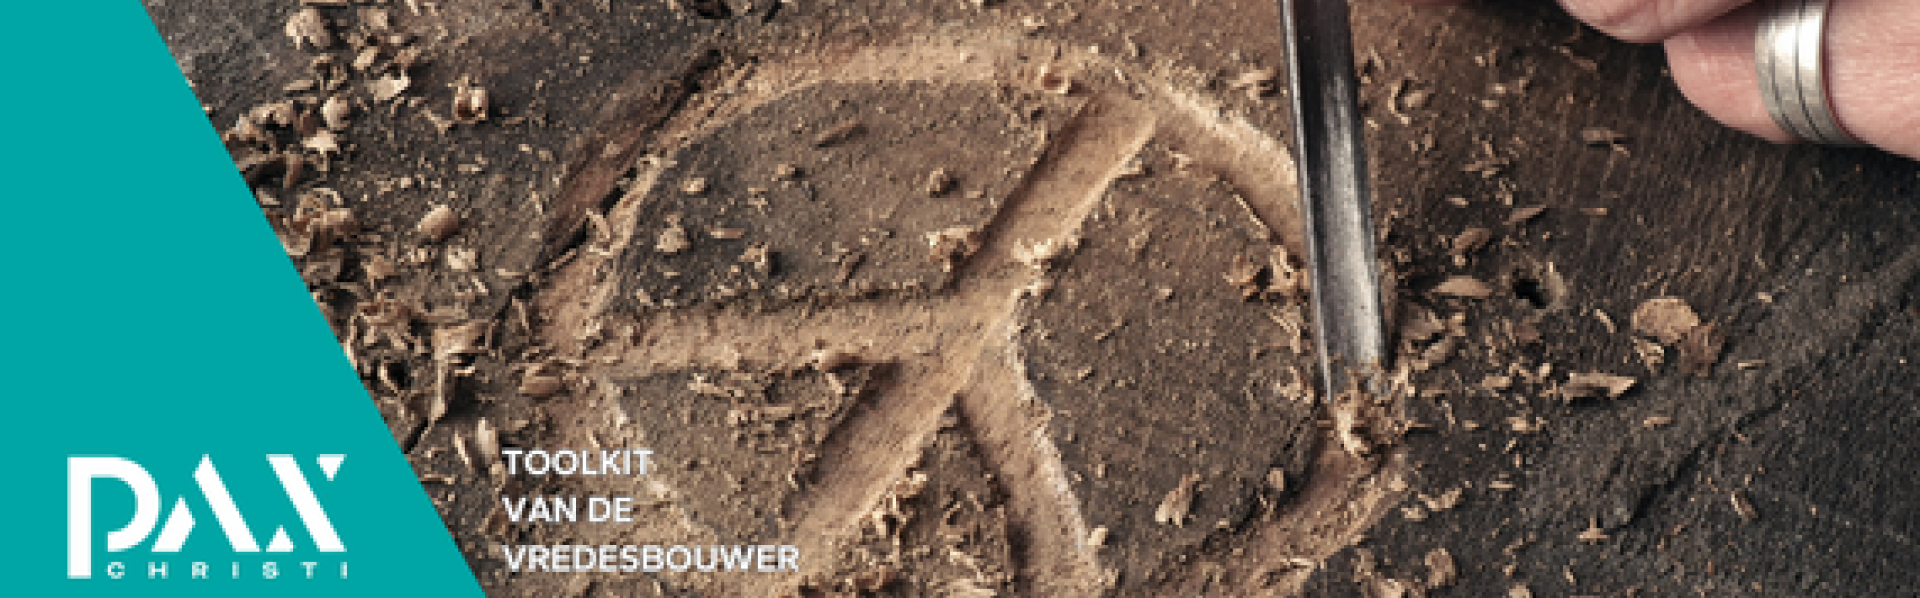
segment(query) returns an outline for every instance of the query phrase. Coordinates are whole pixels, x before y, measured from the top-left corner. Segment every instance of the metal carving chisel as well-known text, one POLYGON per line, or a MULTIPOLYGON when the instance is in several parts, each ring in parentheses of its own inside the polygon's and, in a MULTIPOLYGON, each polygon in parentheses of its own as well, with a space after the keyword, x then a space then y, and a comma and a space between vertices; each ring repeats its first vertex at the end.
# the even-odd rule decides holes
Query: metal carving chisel
POLYGON ((1347 0, 1280 0, 1287 56, 1297 165, 1313 287, 1315 342, 1320 362, 1324 398, 1330 400, 1356 383, 1365 382, 1362 390, 1378 393, 1387 357, 1382 302, 1376 267, 1368 173, 1347 0))

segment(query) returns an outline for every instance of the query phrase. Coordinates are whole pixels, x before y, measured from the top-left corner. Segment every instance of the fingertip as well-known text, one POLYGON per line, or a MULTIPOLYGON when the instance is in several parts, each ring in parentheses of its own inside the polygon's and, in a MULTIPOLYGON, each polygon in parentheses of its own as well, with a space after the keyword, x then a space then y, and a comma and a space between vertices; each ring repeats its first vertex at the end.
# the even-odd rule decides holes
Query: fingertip
MULTIPOLYGON (((1832 4, 1827 23, 1826 55, 1828 91, 1837 122, 1860 140, 1895 154, 1920 160, 1920 102, 1911 91, 1920 88, 1920 20, 1907 15, 1906 0, 1859 0, 1832 4)), ((1687 99, 1722 124, 1776 142, 1797 141, 1774 122, 1761 100, 1754 56, 1755 32, 1765 6, 1751 5, 1668 39, 1665 46, 1673 78, 1687 99)))
POLYGON ((1725 125, 1777 143, 1794 142, 1795 138, 1784 131, 1773 121, 1761 100, 1753 50, 1755 32, 1760 14, 1752 7, 1746 7, 1724 17, 1668 38, 1664 44, 1673 79, 1688 100, 1711 117, 1725 125))
POLYGON ((1559 0, 1569 13, 1610 36, 1632 43, 1648 43, 1661 42, 1675 35, 1719 18, 1750 0, 1559 0))

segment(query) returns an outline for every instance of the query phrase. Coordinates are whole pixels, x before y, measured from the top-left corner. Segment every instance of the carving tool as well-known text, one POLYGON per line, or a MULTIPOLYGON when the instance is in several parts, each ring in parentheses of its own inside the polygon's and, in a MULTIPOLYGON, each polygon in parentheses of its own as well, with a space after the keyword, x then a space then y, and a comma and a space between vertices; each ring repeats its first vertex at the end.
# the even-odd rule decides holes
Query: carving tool
POLYGON ((1387 361, 1382 302, 1376 267, 1369 183, 1347 0, 1281 0, 1298 174, 1313 283, 1315 342, 1320 362, 1323 392, 1327 401, 1364 380, 1367 392, 1381 392, 1380 375, 1387 361))

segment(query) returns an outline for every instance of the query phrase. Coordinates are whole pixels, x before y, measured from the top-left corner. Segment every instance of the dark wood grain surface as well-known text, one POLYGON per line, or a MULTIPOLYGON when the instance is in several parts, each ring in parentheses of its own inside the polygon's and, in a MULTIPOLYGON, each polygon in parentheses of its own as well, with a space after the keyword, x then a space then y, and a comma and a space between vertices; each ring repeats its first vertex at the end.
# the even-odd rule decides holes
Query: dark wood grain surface
MULTIPOLYGON (((1721 127, 1689 105, 1666 77, 1662 52, 1603 38, 1550 6, 1515 0, 1428 11, 1365 1, 1354 12, 1384 260, 1399 288, 1397 303, 1463 315, 1486 334, 1467 337, 1452 358, 1415 378, 1434 392, 1410 402, 1411 417, 1430 426, 1406 437, 1415 495, 1461 489, 1460 505, 1414 518, 1397 509, 1310 579, 1308 596, 1366 595, 1357 577, 1425 578, 1427 553, 1444 547, 1459 564, 1459 580, 1429 595, 1500 596, 1522 586, 1537 596, 1888 596, 1920 593, 1920 435, 1920 190, 1920 167, 1870 150, 1770 145, 1721 127), (1636 352, 1629 319, 1645 299, 1679 296, 1726 336, 1724 353, 1706 376, 1684 376, 1672 362, 1651 370, 1636 352), (1619 399, 1564 401, 1538 387, 1476 392, 1483 377, 1545 367, 1557 373, 1598 371, 1638 377, 1637 387, 1619 399), (1490 282, 1498 293, 1480 302, 1438 297, 1426 291, 1459 274, 1490 282), (1469 259, 1453 260, 1451 239, 1470 227, 1490 228, 1494 241, 1469 259), (1618 134, 1614 143, 1588 143, 1588 128, 1618 134), (1516 208, 1546 207, 1525 222, 1509 222, 1516 208), (1516 432, 1509 419, 1544 422, 1537 432, 1516 432)), ((299 183, 266 212, 287 213, 301 190, 331 186, 383 240, 363 245, 400 252, 431 205, 451 205, 466 223, 456 240, 480 251, 479 273, 407 270, 386 288, 425 311, 499 319, 502 348, 531 337, 525 303, 553 261, 578 245, 589 212, 604 210, 635 158, 661 143, 659 125, 713 78, 821 40, 887 40, 957 24, 1052 39, 1180 72, 1261 129, 1285 138, 1284 98, 1245 98, 1229 84, 1247 69, 1279 68, 1275 7, 1265 2, 1090 3, 992 2, 986 11, 956 0, 919 8, 884 2, 739 2, 720 20, 658 2, 442 2, 431 17, 388 6, 434 52, 414 76, 428 111, 447 112, 443 90, 465 76, 485 82, 499 111, 485 125, 440 129, 413 111, 360 110, 348 159, 299 183), (476 276, 491 292, 464 291, 476 276)), ((220 129, 257 104, 275 100, 308 63, 278 32, 297 3, 147 1, 152 16, 220 129)), ((362 355, 362 368, 398 438, 425 433, 411 455, 422 474, 456 470, 446 435, 394 405, 420 400, 381 391, 379 376, 428 381, 436 364, 424 353, 391 350, 362 355)), ((429 485, 483 581, 502 583, 490 540, 461 531, 479 528, 498 488, 429 485)), ((464 379, 446 421, 510 420, 537 409, 504 374, 464 379)), ((341 331, 369 289, 309 279, 341 331)), ((564 581, 532 593, 653 593, 659 585, 564 581)), ((507 358, 480 356, 481 370, 508 371, 507 358)), ((351 259, 342 282, 361 276, 351 259)))

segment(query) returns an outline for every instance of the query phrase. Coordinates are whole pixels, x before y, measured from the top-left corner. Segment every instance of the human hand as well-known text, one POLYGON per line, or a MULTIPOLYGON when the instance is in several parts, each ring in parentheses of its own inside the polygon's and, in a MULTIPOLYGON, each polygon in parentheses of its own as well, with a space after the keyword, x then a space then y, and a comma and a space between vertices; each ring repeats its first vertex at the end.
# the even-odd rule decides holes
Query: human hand
MULTIPOLYGON (((1754 53, 1756 29, 1771 0, 1559 0, 1571 14, 1610 36, 1634 43, 1664 43, 1674 80, 1689 100, 1712 117, 1729 126, 1779 143, 1796 140, 1773 121, 1762 102, 1754 53)), ((1911 0, 1831 0, 1826 23, 1826 79, 1833 112, 1840 125, 1862 142, 1911 158, 1920 159, 1920 14, 1911 0)), ((1459 0, 1404 0, 1414 4, 1452 4, 1459 0)))

